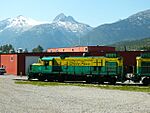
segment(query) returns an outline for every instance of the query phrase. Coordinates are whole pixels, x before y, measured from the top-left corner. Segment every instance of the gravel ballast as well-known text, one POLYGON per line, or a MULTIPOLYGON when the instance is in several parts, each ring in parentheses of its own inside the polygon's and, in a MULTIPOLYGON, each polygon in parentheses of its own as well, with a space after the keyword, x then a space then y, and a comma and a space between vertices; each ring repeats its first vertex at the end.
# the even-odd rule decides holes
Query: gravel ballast
POLYGON ((8 75, 3 75, 5 76, 0 75, 0 113, 150 113, 150 93, 134 92, 125 91, 113 90, 108 90, 96 88, 72 86, 43 86, 25 85, 15 84, 15 80, 16 76, 8 75))

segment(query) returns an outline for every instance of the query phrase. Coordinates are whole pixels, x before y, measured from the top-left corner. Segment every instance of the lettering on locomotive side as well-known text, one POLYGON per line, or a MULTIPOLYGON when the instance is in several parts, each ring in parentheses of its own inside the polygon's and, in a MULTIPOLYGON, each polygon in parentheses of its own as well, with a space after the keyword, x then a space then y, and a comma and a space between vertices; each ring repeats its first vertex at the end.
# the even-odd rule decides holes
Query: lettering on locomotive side
POLYGON ((71 66, 89 66, 90 64, 91 63, 83 62, 69 62, 68 65, 71 66))

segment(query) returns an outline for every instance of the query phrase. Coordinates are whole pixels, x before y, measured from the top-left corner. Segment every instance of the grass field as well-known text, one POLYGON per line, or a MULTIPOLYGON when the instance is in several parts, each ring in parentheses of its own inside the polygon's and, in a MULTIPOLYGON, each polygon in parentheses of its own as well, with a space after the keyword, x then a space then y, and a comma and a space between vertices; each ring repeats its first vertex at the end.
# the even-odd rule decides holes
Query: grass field
POLYGON ((138 86, 122 85, 107 85, 107 84, 105 85, 93 84, 77 83, 67 83, 51 82, 47 82, 31 81, 15 81, 16 84, 27 84, 41 86, 75 86, 84 87, 99 88, 103 89, 118 90, 130 91, 141 92, 150 92, 150 86, 138 86))

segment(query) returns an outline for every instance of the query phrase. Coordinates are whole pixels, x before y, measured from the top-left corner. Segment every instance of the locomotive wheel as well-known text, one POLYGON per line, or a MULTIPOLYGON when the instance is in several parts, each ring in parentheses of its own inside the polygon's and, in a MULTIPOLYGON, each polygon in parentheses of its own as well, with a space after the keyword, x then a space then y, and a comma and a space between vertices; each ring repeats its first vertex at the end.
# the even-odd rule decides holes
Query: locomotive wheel
POLYGON ((111 85, 115 85, 117 80, 115 77, 113 77, 109 79, 109 84, 111 85))
POLYGON ((64 82, 65 79, 63 75, 60 75, 58 78, 58 82, 64 82))
POLYGON ((49 82, 53 82, 54 81, 53 78, 48 77, 47 80, 49 82))
POLYGON ((98 84, 104 84, 104 82, 103 78, 100 78, 98 82, 98 84))
POLYGON ((148 86, 146 85, 150 84, 150 79, 148 78, 144 78, 142 81, 143 85, 144 85, 148 86))
POLYGON ((39 73, 38 80, 41 81, 45 81, 46 80, 46 76, 42 75, 44 74, 39 73))
POLYGON ((44 77, 39 77, 38 80, 41 81, 45 81, 47 79, 44 77))
POLYGON ((92 83, 92 77, 87 77, 86 79, 86 83, 88 83, 88 84, 92 83))
POLYGON ((86 75, 86 83, 90 83, 88 84, 92 83, 92 77, 94 76, 90 75, 86 75))

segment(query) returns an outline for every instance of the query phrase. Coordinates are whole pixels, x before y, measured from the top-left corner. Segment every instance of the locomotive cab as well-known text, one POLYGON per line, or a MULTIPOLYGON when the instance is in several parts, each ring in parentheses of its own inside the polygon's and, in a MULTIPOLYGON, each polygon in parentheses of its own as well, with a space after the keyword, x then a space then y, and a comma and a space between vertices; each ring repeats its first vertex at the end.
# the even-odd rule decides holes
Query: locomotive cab
POLYGON ((42 57, 44 58, 39 58, 37 63, 32 63, 34 64, 30 65, 30 68, 28 72, 28 79, 35 79, 36 78, 42 81, 46 80, 47 76, 47 74, 51 73, 52 69, 52 63, 53 57, 42 57))

